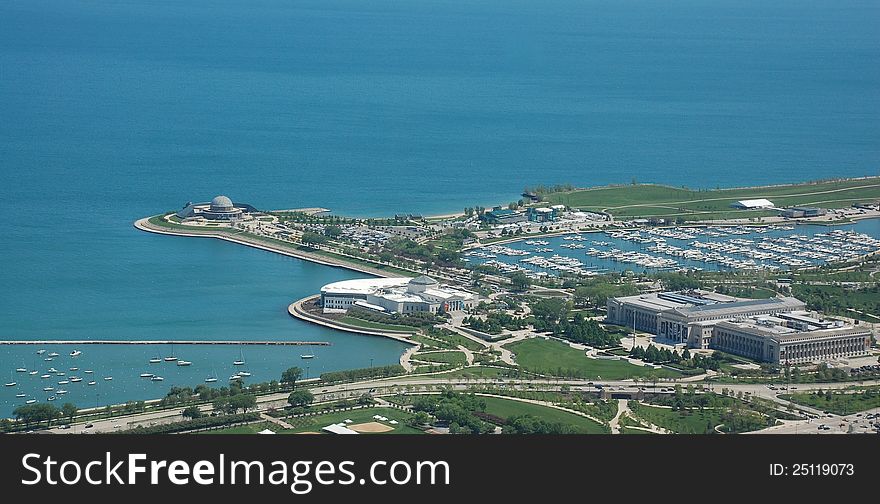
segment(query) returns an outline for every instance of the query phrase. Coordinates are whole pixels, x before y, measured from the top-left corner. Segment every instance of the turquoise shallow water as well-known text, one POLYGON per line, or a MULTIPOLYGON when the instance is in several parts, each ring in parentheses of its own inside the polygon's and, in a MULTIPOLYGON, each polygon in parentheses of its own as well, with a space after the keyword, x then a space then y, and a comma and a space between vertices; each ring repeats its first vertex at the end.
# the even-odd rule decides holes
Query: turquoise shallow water
MULTIPOLYGON (((0 216, 0 338, 331 338, 335 344, 322 360, 328 369, 362 365, 368 352, 379 362, 394 362, 403 348, 397 343, 334 333, 289 320, 284 306, 327 282, 355 275, 220 242, 150 236, 130 228, 134 219, 223 193, 263 208, 323 206, 354 215, 449 212, 467 206, 514 200, 525 185, 568 182, 591 185, 639 180, 705 187, 745 185, 878 173, 880 126, 880 7, 873 1, 629 1, 468 1, 226 0, 95 2, 59 0, 6 0, 0 4, 0 216)), ((102 359, 117 378, 140 371, 141 354, 112 356, 113 350, 102 359)), ((101 399, 112 401, 156 396, 136 380, 101 399)), ((0 377, 28 356, 0 353, 0 377)), ((267 370, 283 363, 266 360, 267 370)))

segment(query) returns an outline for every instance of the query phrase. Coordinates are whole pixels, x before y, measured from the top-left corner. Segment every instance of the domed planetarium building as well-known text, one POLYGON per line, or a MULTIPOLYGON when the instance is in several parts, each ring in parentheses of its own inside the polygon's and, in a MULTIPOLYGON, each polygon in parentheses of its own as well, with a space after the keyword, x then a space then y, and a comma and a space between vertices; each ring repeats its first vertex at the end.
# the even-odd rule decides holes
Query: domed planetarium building
POLYGON ((233 221, 241 219, 245 214, 255 212, 257 210, 250 205, 242 203, 234 203, 229 197, 222 195, 218 195, 209 202, 205 203, 189 203, 181 210, 177 213, 177 217, 182 219, 199 218, 216 221, 233 221))

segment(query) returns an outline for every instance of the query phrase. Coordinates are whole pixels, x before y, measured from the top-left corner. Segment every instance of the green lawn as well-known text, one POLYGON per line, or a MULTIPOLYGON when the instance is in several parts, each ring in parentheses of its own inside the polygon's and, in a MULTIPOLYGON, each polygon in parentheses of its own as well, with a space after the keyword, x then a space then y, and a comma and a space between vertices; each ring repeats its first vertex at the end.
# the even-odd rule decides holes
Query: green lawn
POLYGON ((475 341, 456 333, 446 333, 440 334, 435 332, 431 336, 440 339, 455 347, 460 345, 472 351, 478 351, 484 349, 486 347, 475 341))
POLYGON ((437 351, 433 352, 418 353, 413 355, 413 359, 430 362, 448 364, 452 364, 456 366, 465 366, 467 361, 465 354, 459 351, 437 351))
MULTIPOLYGON (((330 413, 308 417, 287 419, 285 420, 296 428, 292 430, 281 430, 281 434, 292 434, 306 432, 320 432, 322 427, 332 424, 342 422, 347 419, 351 419, 353 424, 377 421, 371 417, 378 414, 399 422, 397 425, 393 425, 394 430, 382 434, 424 434, 421 430, 410 427, 406 422, 412 415, 407 412, 389 408, 365 408, 355 410, 330 413)), ((380 422, 391 426, 388 422, 380 422)))
POLYGON ((685 434, 703 434, 722 423, 720 410, 706 410, 702 411, 696 410, 676 411, 666 408, 660 408, 639 404, 632 410, 636 417, 674 432, 685 434))
POLYGON ((531 338, 505 346, 516 354, 516 361, 519 366, 527 370, 557 376, 567 376, 572 375, 584 378, 615 380, 639 377, 655 376, 659 378, 670 377, 678 377, 682 374, 666 369, 655 369, 651 367, 637 366, 622 360, 615 360, 593 359, 586 357, 583 351, 574 349, 563 343, 553 340, 545 340, 541 338, 531 338))
POLYGON ((587 418, 545 406, 491 397, 479 397, 486 402, 486 413, 504 418, 528 414, 551 423, 560 423, 571 426, 577 433, 586 434, 602 434, 608 432, 607 427, 587 418))
POLYGON ((511 369, 491 367, 481 366, 473 366, 436 375, 439 377, 450 378, 468 378, 472 379, 495 378, 515 378, 521 376, 526 378, 531 374, 521 372, 516 369, 511 369))
POLYGON ((269 422, 263 422, 261 423, 257 423, 246 425, 231 427, 223 429, 203 431, 196 434, 255 434, 266 429, 276 431, 280 430, 278 426, 269 422))
POLYGON ((654 435, 659 433, 649 431, 626 427, 625 426, 620 428, 620 434, 628 434, 632 435, 633 434, 637 435, 641 434, 654 435))
POLYGON ((830 398, 824 394, 820 396, 816 393, 800 393, 781 395, 780 397, 786 400, 791 400, 795 403, 841 415, 846 415, 860 412, 880 407, 880 387, 868 387, 863 390, 832 393, 830 398))
POLYGON ((409 413, 389 408, 365 408, 355 410, 330 413, 308 417, 290 418, 284 420, 294 426, 296 429, 283 429, 275 424, 266 422, 202 432, 201 434, 255 434, 267 428, 279 434, 294 434, 306 432, 321 432, 321 428, 334 423, 340 423, 347 419, 351 419, 353 424, 377 421, 371 417, 378 414, 399 422, 397 425, 392 425, 387 422, 379 422, 394 427, 393 431, 377 434, 424 434, 421 430, 411 427, 405 423, 411 417, 409 413))
POLYGON ((859 180, 845 180, 778 186, 697 191, 684 188, 650 184, 610 186, 550 194, 547 199, 549 203, 558 203, 589 210, 607 210, 618 216, 636 216, 669 215, 689 213, 699 216, 701 212, 714 215, 701 215, 702 218, 738 217, 742 218, 762 216, 768 212, 735 211, 730 208, 731 203, 744 199, 768 198, 779 206, 812 205, 835 208, 846 207, 856 202, 880 199, 880 178, 870 178, 859 180))

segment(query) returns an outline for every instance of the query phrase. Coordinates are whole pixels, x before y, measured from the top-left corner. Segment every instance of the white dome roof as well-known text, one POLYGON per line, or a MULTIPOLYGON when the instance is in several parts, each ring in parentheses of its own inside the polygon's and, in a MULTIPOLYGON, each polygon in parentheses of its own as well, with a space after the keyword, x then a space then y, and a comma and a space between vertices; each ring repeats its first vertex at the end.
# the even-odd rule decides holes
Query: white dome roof
POLYGON ((212 199, 210 206, 212 210, 216 211, 220 211, 231 210, 233 207, 233 203, 231 199, 226 196, 220 195, 212 199))

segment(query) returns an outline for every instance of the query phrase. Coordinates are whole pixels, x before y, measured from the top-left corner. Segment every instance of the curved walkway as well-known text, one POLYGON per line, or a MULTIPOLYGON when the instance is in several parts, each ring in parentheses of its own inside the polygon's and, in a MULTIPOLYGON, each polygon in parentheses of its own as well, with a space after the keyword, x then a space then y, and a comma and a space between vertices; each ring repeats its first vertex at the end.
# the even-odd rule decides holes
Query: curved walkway
POLYGON ((360 334, 390 338, 408 344, 417 346, 420 344, 411 340, 403 335, 408 333, 395 333, 373 329, 359 328, 352 326, 337 323, 333 321, 315 316, 307 312, 302 306, 306 302, 313 300, 319 296, 315 295, 304 298, 297 301, 288 306, 288 313, 294 317, 315 324, 341 331, 360 334))
POLYGON ((268 244, 244 237, 234 236, 226 232, 189 232, 172 230, 158 227, 148 221, 151 217, 140 219, 134 222, 134 227, 140 230, 157 234, 186 237, 214 238, 255 248, 328 266, 339 267, 381 277, 396 277, 400 276, 381 270, 323 256, 305 251, 294 250, 268 244))

